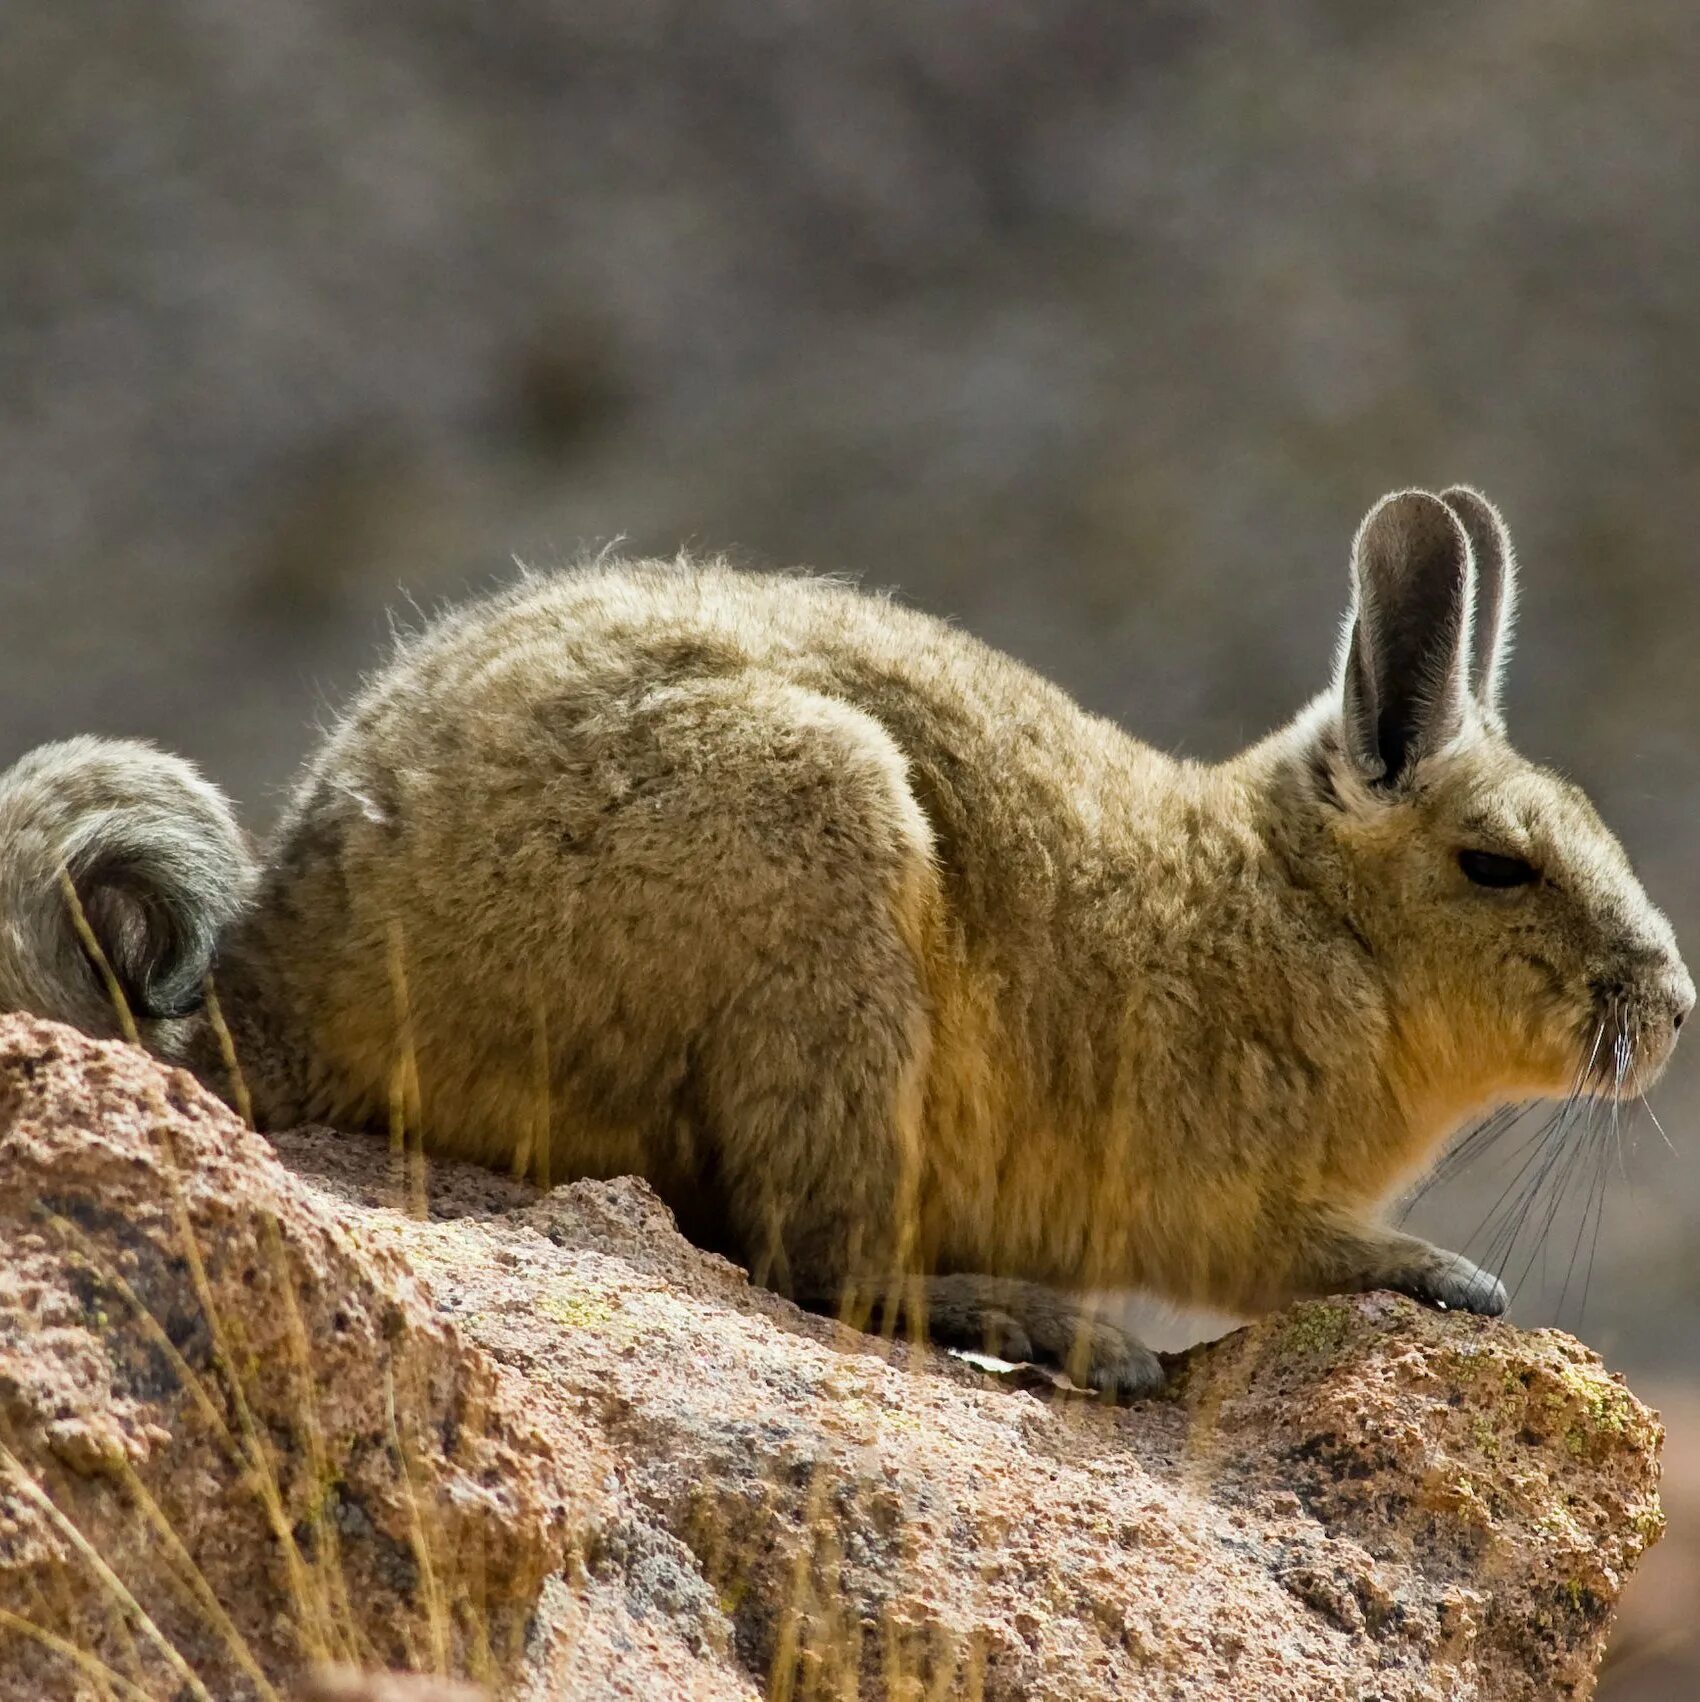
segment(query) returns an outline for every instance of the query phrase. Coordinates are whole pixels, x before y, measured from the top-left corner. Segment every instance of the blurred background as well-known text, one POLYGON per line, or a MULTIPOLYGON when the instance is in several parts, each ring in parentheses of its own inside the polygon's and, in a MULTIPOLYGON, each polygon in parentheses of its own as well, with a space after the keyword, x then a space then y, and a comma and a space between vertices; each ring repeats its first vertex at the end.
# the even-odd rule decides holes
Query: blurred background
MULTIPOLYGON (((1135 731, 1188 755, 1224 755, 1283 718, 1326 679, 1354 524, 1384 489, 1469 480, 1500 501, 1520 542, 1526 595, 1508 708, 1519 743, 1585 783, 1700 959, 1700 666, 1700 14, 1684 0, 1474 0, 1469 4, 1069 0, 718 0, 415 0, 410 4, 56 0, 0 18, 0 759, 75 730, 147 735, 200 760, 262 827, 321 720, 378 654, 388 608, 436 602, 622 538, 633 551, 731 550, 747 561, 856 571, 1020 654, 1135 731)), ((1668 1414, 1671 1534, 1631 1593, 1602 1696, 1674 1699, 1700 1689, 1700 1046, 1686 1048, 1655 1099, 1674 1152, 1640 1121, 1612 1169, 1581 1332, 1668 1414)), ((1517 1299, 1524 1323, 1579 1322, 1582 1168, 1517 1299)), ((1468 1242, 1511 1173, 1485 1165, 1415 1209, 1423 1230, 1468 1242)))

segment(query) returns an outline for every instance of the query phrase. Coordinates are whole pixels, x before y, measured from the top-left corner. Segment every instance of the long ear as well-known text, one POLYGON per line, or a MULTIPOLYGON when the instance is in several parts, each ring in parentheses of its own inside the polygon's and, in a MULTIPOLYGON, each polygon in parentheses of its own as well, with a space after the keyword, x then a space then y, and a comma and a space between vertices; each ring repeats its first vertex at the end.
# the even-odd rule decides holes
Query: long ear
POLYGON ((1369 512, 1357 534, 1353 557, 1354 607, 1340 671, 1344 744, 1355 767, 1365 780, 1390 784, 1404 776, 1413 764, 1445 744, 1462 726, 1466 694, 1472 564, 1469 538, 1448 504, 1425 492, 1407 491, 1386 496, 1369 512))
POLYGON ((1516 601, 1516 559, 1507 526, 1495 506, 1473 488, 1457 486, 1442 492, 1442 499, 1458 518, 1470 540, 1475 570, 1475 591, 1472 630, 1471 685, 1482 707, 1497 715, 1505 662, 1508 658, 1516 601))

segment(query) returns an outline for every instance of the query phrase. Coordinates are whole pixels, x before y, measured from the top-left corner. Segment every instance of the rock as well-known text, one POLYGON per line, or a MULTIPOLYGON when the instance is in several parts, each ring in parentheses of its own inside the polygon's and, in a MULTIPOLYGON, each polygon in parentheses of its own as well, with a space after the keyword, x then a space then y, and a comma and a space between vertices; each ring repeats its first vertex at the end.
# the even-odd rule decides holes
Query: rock
POLYGON ((1587 1695, 1623 1579, 1658 1532, 1658 1422, 1578 1343, 1374 1295, 1302 1305, 1175 1360, 1171 1396, 1121 1411, 1047 1387, 1031 1393, 934 1351, 881 1342, 801 1312, 685 1242, 642 1182, 577 1182, 540 1197, 510 1179, 456 1165, 432 1167, 428 1216, 413 1215, 417 1177, 380 1142, 313 1129, 257 1138, 191 1082, 128 1049, 20 1017, 0 1034, 0 1700, 69 1696, 328 1696, 417 1701, 454 1694, 437 1683, 307 1676, 323 1664, 454 1674, 516 1699, 722 1697, 1541 1698, 1587 1695))
POLYGON ((21 1620, 73 1641, 89 1659, 168 1695, 195 1678, 217 1697, 253 1692, 260 1680, 321 1659, 462 1668, 497 1667, 518 1650, 537 1591, 563 1562, 604 1458, 540 1434, 483 1355, 465 1347, 397 1251, 287 1173, 269 1148, 184 1075, 62 1030, 13 1019, 0 1030, 0 1592, 16 1645, 0 1665, 8 1697, 63 1695, 70 1670, 43 1642, 18 1641, 21 1620))
POLYGON ((481 1688, 427 1676, 370 1674, 347 1668, 324 1669, 310 1678, 302 1695, 302 1702, 488 1702, 488 1692, 481 1688))

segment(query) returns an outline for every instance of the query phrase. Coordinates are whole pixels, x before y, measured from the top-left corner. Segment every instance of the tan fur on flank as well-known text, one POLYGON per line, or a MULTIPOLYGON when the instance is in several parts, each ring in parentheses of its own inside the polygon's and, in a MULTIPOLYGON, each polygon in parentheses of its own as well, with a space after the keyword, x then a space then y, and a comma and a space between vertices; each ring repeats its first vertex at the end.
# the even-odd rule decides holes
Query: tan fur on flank
MULTIPOLYGON (((205 909, 218 914, 215 981, 261 1121, 404 1126, 432 1151, 560 1179, 635 1171, 652 1180, 693 1235, 729 1249, 771 1283, 828 1306, 850 1288, 921 1311, 941 1338, 1065 1360, 1107 1389, 1139 1393, 1161 1380, 1155 1357, 1072 1298, 1099 1287, 1134 1287, 1238 1312, 1302 1293, 1384 1286, 1491 1313, 1505 1302, 1494 1277, 1376 1221, 1376 1207, 1485 1107, 1568 1090, 1604 1032, 1633 1058, 1601 1091, 1636 1091, 1660 1067, 1694 995, 1668 928, 1580 792, 1512 751, 1495 708, 1514 580, 1504 526, 1478 495, 1390 496, 1363 524, 1337 682, 1284 730, 1217 767, 1168 759, 1080 709, 1056 687, 946 624, 831 581, 745 574, 713 562, 621 563, 530 579, 405 641, 309 763, 256 878, 225 854, 207 859, 205 909)), ((0 782, 0 988, 9 1000, 98 1027, 100 985, 63 916, 44 927, 66 861, 90 914, 186 937, 180 882, 148 887, 147 832, 121 861, 134 902, 115 911, 95 859, 67 852, 78 822, 140 794, 180 840, 234 843, 187 767, 140 747, 81 741, 35 753, 0 782)), ((141 977, 143 1037, 229 1090, 210 1024, 148 1007, 141 977)))

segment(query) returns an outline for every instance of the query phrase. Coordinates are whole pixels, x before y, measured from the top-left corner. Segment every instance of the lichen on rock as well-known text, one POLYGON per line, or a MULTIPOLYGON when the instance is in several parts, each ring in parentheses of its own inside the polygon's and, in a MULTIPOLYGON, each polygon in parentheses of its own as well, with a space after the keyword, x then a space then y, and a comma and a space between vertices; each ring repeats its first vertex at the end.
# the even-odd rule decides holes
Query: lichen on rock
POLYGON ((1127 1409, 1011 1385, 947 1355, 873 1339, 796 1309, 684 1240, 641 1181, 580 1182, 544 1194, 467 1166, 434 1166, 425 1217, 383 1142, 311 1129, 260 1139, 189 1081, 130 1050, 27 1019, 0 1019, 0 1702, 55 1696, 296 1696, 331 1665, 447 1674, 529 1702, 589 1697, 1387 1698, 1586 1696, 1625 1577, 1661 1527, 1656 1492, 1659 1423, 1586 1349, 1563 1335, 1426 1311, 1387 1294, 1306 1303, 1177 1359, 1168 1397, 1127 1409))

